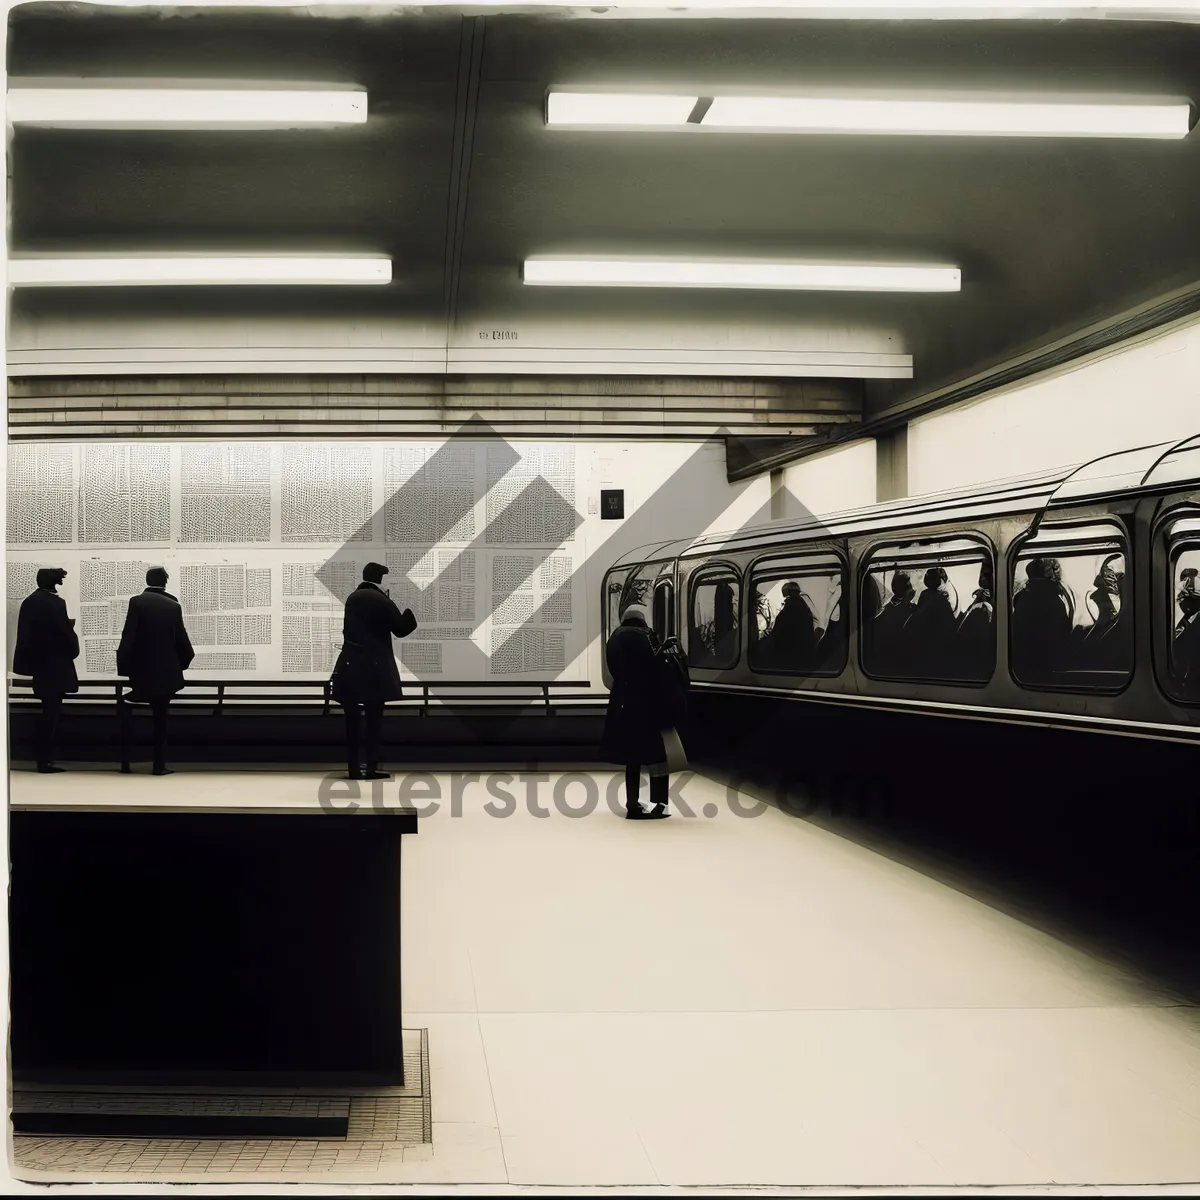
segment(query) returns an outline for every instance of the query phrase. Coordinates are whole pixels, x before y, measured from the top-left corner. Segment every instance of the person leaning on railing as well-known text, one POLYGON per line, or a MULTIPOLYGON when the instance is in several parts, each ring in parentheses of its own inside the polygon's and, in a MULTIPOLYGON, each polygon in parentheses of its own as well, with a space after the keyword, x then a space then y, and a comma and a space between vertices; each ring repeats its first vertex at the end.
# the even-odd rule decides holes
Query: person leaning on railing
POLYGON ((343 646, 332 673, 331 696, 342 706, 346 717, 348 779, 383 779, 391 777, 378 769, 384 704, 402 697, 401 681, 391 639, 407 637, 418 625, 410 609, 402 612, 380 585, 388 567, 369 562, 363 571, 363 581, 346 600, 343 631, 343 646))

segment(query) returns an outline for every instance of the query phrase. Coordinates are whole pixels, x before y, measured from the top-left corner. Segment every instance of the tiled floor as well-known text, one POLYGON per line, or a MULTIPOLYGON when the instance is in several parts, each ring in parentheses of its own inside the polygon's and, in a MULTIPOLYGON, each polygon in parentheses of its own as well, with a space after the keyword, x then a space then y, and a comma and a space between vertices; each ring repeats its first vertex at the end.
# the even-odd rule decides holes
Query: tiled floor
MULTIPOLYGON (((375 1143, 161 1143, 122 1146, 120 1178, 298 1179, 306 1171, 355 1182, 720 1187, 1189 1184, 1200 1180, 1200 1013, 1111 965, 831 831, 769 810, 750 820, 736 816, 718 784, 692 777, 682 791, 696 818, 630 824, 607 810, 603 773, 597 811, 573 820, 554 808, 551 778, 536 783, 542 817, 526 811, 526 781, 491 781, 518 799, 513 816, 491 817, 482 806, 500 804, 485 775, 464 788, 461 816, 451 815, 448 779, 438 778, 445 801, 404 847, 405 1025, 429 1029, 433 1144, 388 1155, 375 1143)), ((182 773, 166 778, 13 775, 14 802, 36 790, 86 786, 95 799, 137 788, 164 800, 207 794, 212 776, 182 773)), ((33 1179, 95 1177, 95 1146, 61 1141, 53 1167, 18 1144, 18 1175, 33 1179)), ((320 776, 253 774, 254 794, 286 797, 315 792, 320 776)), ((584 785, 574 784, 565 802, 583 803, 584 785)))

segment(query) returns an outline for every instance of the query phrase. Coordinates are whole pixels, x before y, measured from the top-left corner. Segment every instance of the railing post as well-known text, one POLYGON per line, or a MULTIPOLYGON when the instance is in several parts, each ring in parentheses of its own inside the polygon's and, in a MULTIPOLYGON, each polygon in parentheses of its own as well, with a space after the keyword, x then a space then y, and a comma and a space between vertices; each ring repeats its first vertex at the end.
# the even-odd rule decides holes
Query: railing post
POLYGON ((219 717, 223 715, 223 706, 225 694, 225 683, 217 683, 218 695, 217 706, 214 715, 219 717))
MULTIPOLYGON (((131 746, 126 742, 127 723, 129 716, 124 691, 124 681, 118 680, 115 685, 116 701, 116 711, 118 726, 116 742, 120 747, 120 766, 123 773, 130 773, 131 746)), ((129 731, 132 741, 132 730, 129 731)))
POLYGON ((545 711, 547 716, 551 716, 552 714, 550 702, 550 696, 551 688, 549 684, 543 684, 543 689, 545 701, 545 711))

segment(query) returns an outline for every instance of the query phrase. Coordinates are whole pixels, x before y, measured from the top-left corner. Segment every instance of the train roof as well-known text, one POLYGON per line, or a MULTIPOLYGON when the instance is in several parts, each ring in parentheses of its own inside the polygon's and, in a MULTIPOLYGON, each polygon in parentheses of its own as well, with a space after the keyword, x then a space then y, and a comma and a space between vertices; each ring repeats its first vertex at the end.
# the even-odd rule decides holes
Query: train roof
POLYGON ((649 543, 624 554, 615 565, 686 557, 719 549, 730 551, 751 549, 785 540, 816 541, 879 529, 892 529, 969 519, 982 519, 1023 511, 1044 511, 1132 491, 1161 488, 1200 480, 1200 434, 1184 440, 1165 442, 1111 454, 1075 466, 997 481, 980 488, 956 489, 847 510, 820 518, 810 515, 800 519, 775 521, 691 537, 649 543))

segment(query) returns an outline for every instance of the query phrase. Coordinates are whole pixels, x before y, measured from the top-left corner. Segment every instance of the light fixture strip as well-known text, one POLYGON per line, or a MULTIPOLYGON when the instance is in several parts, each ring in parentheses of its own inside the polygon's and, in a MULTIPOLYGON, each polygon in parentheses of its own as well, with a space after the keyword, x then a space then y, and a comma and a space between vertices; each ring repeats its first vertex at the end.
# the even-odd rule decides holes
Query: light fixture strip
POLYGON ((899 264, 803 262, 763 262, 531 258, 524 263, 523 279, 526 284, 547 286, 704 288, 934 292, 955 292, 961 289, 961 272, 957 267, 899 264))
POLYGON ((1176 139, 1187 136, 1191 126, 1191 105, 1181 100, 1118 102, 953 99, 800 97, 724 96, 708 97, 601 93, 551 93, 547 105, 547 124, 581 127, 686 129, 692 126, 713 130, 841 134, 1049 137, 1094 137, 1176 139))
POLYGON ((818 133, 855 133, 981 136, 1181 138, 1189 132, 1190 106, 1178 103, 1150 104, 1049 103, 976 101, 726 97, 714 99, 702 122, 708 128, 773 130, 818 133))
POLYGON ((374 285, 391 283, 392 261, 384 256, 363 255, 359 256, 241 256, 87 257, 73 258, 41 257, 12 257, 8 263, 8 284, 14 287, 157 286, 330 285, 374 285))
POLYGON ((322 127, 364 123, 367 118, 367 92, 361 89, 176 87, 110 83, 103 86, 40 86, 30 81, 9 86, 7 97, 8 123, 67 128, 174 129, 322 127))

